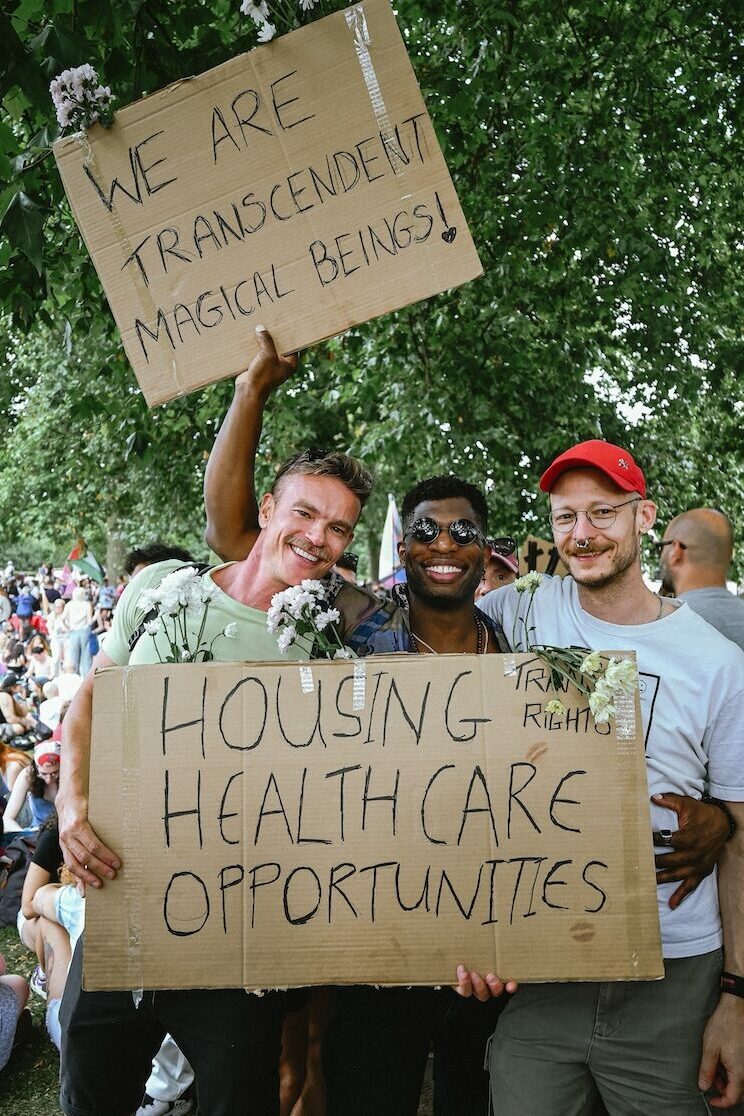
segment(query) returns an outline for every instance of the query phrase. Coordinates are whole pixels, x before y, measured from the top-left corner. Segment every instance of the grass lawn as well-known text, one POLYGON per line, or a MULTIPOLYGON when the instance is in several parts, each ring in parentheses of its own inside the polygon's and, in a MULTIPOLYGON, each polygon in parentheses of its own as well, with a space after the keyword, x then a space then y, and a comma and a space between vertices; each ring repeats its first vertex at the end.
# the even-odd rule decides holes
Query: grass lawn
MULTIPOLYGON (((47 1035, 45 1024, 45 1001, 32 993, 28 999, 34 1025, 33 1038, 13 1054, 9 1063, 0 1074, 0 1115, 5 1116, 59 1116, 58 1095, 58 1078, 59 1054, 47 1035)), ((18 973, 29 978, 37 959, 20 943, 16 927, 0 928, 0 952, 5 956, 8 972, 18 973)))
MULTIPOLYGON (((45 1002, 33 993, 28 998, 34 1024, 33 1038, 13 1054, 10 1061, 0 1075, 0 1116, 60 1116, 58 1101, 58 1080, 59 1054, 48 1037, 45 1026, 45 1002)), ((18 973, 29 979, 37 959, 20 943, 15 926, 0 930, 0 952, 5 956, 8 971, 18 973)), ((420 1102, 419 1116, 430 1116, 432 1095, 431 1068, 429 1064, 420 1102)))

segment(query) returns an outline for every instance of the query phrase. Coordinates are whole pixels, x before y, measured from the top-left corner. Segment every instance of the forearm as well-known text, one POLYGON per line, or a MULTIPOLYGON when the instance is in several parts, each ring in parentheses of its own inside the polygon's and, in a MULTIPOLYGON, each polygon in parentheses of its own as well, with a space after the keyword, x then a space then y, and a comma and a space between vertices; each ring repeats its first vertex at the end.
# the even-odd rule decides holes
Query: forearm
POLYGON ((87 812, 91 733, 93 681, 91 675, 79 688, 64 719, 63 729, 62 752, 64 759, 60 766, 60 779, 56 805, 61 829, 67 813, 76 813, 81 809, 87 812))
POLYGON ((255 459, 262 428, 264 410, 269 394, 268 390, 248 382, 236 384, 233 400, 220 428, 205 471, 204 494, 207 523, 205 537, 210 547, 225 560, 242 560, 249 552, 258 533, 258 507, 255 492, 255 459))
POLYGON ((727 807, 737 823, 737 830, 732 839, 723 846, 718 865, 718 886, 724 944, 724 970, 744 978, 744 803, 727 803, 727 807))

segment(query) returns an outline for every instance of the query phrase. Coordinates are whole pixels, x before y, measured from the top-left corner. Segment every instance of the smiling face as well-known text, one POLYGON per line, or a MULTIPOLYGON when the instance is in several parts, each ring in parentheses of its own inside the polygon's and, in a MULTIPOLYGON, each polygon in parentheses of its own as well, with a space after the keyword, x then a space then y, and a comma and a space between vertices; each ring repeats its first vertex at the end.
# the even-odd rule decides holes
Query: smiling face
POLYGON ((353 529, 361 510, 360 500, 336 477, 299 474, 287 475, 276 494, 266 494, 260 503, 259 517, 262 533, 260 541, 262 569, 271 579, 284 587, 299 584, 302 580, 323 578, 353 539, 353 529))
POLYGON ((618 487, 602 472, 593 468, 577 468, 565 471, 555 483, 550 494, 551 511, 553 515, 562 511, 578 513, 576 522, 568 532, 553 530, 553 537, 560 555, 575 581, 581 586, 591 589, 602 588, 636 567, 640 577, 640 536, 648 531, 655 521, 656 509, 654 504, 618 487), (585 514, 589 509, 622 505, 617 508, 615 521, 611 526, 599 528, 591 524, 585 514))
POLYGON ((477 540, 465 546, 459 545, 452 540, 447 529, 451 523, 459 519, 468 519, 478 525, 477 517, 469 500, 461 497, 452 497, 440 500, 424 501, 415 507, 411 523, 425 516, 435 520, 441 529, 437 538, 431 543, 422 542, 407 534, 398 548, 401 561, 405 567, 409 592, 423 602, 440 609, 453 609, 474 600, 476 590, 483 575, 484 565, 489 552, 484 542, 477 540))

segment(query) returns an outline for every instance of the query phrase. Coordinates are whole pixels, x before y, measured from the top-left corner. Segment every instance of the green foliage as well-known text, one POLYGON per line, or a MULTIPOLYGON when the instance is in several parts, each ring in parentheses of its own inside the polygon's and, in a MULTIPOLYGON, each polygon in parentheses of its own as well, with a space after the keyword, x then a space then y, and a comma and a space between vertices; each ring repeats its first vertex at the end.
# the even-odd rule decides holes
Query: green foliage
MULTIPOLYGON (((627 443, 645 466, 664 518, 701 501, 718 504, 743 523, 744 477, 739 431, 744 385, 739 298, 743 283, 740 231, 744 223, 744 104, 741 63, 744 15, 740 5, 605 0, 586 5, 508 0, 398 0, 398 19, 484 264, 483 279, 352 331, 307 355, 301 374, 272 405, 264 437, 260 476, 295 447, 311 441, 350 448, 373 464, 380 481, 365 518, 371 537, 380 529, 388 490, 399 493, 422 475, 452 468, 487 486, 496 531, 517 532, 519 523, 545 528, 535 483, 545 462, 570 441, 599 435, 627 443)), ((47 83, 64 67, 90 61, 122 105, 179 77, 204 70, 255 44, 255 29, 234 0, 16 0, 0 23, 7 61, 1 80, 0 165, 9 182, 1 193, 0 306, 6 313, 6 350, 26 353, 2 390, 11 415, 9 465, 0 471, 0 515, 13 523, 16 482, 7 475, 25 461, 24 482, 49 530, 76 525, 88 534, 108 517, 135 527, 196 530, 201 468, 230 391, 224 384, 148 413, 125 364, 99 284, 70 214, 48 146, 57 133, 47 83), (52 448, 31 430, 34 423, 57 430, 52 448), (44 374, 47 388, 31 387, 44 374)), ((342 4, 331 1, 302 17, 294 0, 268 0, 280 32, 342 4)))

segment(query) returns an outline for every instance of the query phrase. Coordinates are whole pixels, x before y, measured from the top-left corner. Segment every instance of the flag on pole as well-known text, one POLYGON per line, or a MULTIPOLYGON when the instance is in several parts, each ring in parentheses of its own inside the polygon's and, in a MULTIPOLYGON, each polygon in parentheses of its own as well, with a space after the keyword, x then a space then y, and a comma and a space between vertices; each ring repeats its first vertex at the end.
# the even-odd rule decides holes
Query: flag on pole
POLYGON ((396 583, 405 582, 405 571, 401 565, 398 553, 398 544, 402 538, 401 521, 394 495, 388 493, 388 507, 382 535, 378 571, 378 579, 385 587, 390 588, 396 583))
POLYGON ((82 575, 101 583, 105 575, 102 567, 91 551, 87 548, 84 539, 80 538, 67 557, 65 567, 72 566, 82 575))

